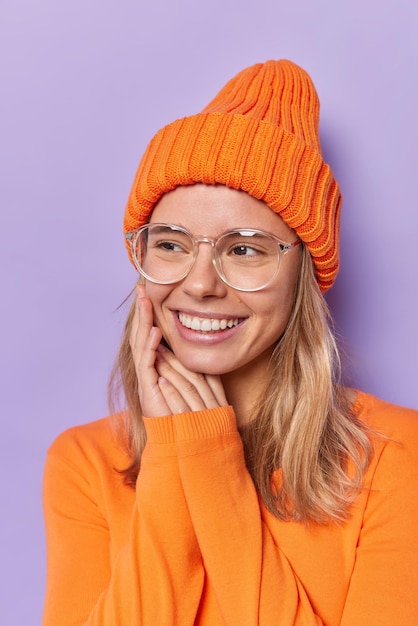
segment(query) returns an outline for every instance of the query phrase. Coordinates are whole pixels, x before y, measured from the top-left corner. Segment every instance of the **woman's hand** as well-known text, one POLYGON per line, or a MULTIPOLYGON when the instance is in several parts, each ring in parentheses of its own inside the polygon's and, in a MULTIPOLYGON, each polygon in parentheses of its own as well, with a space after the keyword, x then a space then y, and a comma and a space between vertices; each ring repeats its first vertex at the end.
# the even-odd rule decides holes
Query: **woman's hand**
POLYGON ((137 290, 138 307, 135 313, 130 340, 138 382, 139 397, 143 414, 147 417, 156 417, 190 411, 202 410, 228 404, 221 381, 219 377, 192 372, 184 367, 170 350, 161 345, 162 334, 159 328, 153 325, 153 317, 152 304, 146 296, 144 285, 138 285, 137 290))

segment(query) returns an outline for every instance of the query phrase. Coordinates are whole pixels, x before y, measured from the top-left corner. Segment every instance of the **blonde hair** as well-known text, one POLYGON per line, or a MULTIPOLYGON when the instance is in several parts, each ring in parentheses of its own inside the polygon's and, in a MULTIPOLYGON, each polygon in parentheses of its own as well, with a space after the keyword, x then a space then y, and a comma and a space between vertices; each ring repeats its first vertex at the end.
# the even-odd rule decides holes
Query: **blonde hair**
MULTIPOLYGON (((292 312, 283 336, 279 339, 272 355, 269 375, 264 389, 260 391, 259 409, 252 421, 240 430, 248 469, 266 507, 279 519, 322 522, 330 521, 341 522, 347 518, 349 507, 361 488, 365 471, 371 459, 372 449, 368 429, 355 415, 351 408, 347 394, 340 382, 340 360, 328 309, 315 278, 312 259, 304 246, 302 256, 292 312)), ((122 390, 128 410, 123 413, 122 433, 132 463, 122 472, 126 483, 134 486, 140 466, 141 455, 146 442, 146 438, 138 395, 137 380, 129 340, 135 304, 133 303, 129 312, 121 345, 109 385, 110 407, 114 409, 117 392, 122 390)))

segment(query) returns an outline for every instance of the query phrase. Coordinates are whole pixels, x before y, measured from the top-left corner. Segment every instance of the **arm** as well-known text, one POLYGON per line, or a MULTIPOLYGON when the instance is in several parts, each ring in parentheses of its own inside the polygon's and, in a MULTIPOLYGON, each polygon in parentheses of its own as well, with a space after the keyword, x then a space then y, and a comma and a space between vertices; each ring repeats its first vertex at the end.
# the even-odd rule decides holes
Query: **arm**
MULTIPOLYGON (((132 511, 127 542, 114 561, 110 562, 110 535, 104 511, 98 502, 97 493, 101 486, 102 476, 96 476, 92 468, 90 449, 64 435, 52 446, 46 465, 44 489, 44 499, 48 556, 47 590, 43 626, 116 626, 171 624, 181 626, 194 623, 203 587, 203 572, 201 558, 180 485, 177 460, 172 446, 159 444, 160 431, 168 425, 163 417, 148 434, 149 438, 137 484, 135 503, 132 511)), ((115 471, 115 480, 120 480, 115 471)))
POLYGON ((262 521, 257 493, 251 478, 245 466, 242 444, 235 423, 235 417, 230 407, 221 407, 216 410, 181 414, 175 417, 180 473, 187 504, 199 544, 208 578, 213 588, 224 624, 262 625, 278 624, 282 626, 317 625, 323 622, 315 615, 304 590, 283 553, 275 544, 269 531, 262 521))
POLYGON ((386 442, 381 447, 372 478, 356 554, 356 560, 340 626, 355 626, 359 624, 379 624, 379 626, 408 625, 418 624, 418 534, 417 530, 418 514, 418 457, 417 412, 406 411, 401 415, 392 414, 390 420, 394 428, 401 436, 394 435, 394 440, 386 442))

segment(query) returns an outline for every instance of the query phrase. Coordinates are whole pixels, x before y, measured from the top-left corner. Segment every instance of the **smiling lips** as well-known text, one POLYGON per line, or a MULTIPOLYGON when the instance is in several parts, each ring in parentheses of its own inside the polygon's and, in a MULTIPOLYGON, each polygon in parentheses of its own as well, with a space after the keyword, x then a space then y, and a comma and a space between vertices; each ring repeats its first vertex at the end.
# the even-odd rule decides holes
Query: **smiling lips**
POLYGON ((203 332, 209 332, 222 331, 237 326, 242 320, 241 318, 229 319, 217 319, 201 318, 179 313, 178 318, 182 325, 192 330, 203 332))

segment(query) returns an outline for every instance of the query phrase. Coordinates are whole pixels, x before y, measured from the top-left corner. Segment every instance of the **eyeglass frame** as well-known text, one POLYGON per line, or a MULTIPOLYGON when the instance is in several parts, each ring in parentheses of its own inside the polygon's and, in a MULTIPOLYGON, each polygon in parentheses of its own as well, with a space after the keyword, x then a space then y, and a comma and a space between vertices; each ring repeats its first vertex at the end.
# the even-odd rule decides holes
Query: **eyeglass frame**
POLYGON ((276 277, 280 267, 280 255, 285 255, 303 242, 299 239, 291 243, 285 242, 275 235, 263 230, 251 228, 238 228, 223 232, 214 239, 210 238, 206 236, 196 237, 187 229, 181 226, 169 223, 156 222, 152 224, 148 222, 140 227, 131 231, 125 232, 125 239, 129 243, 132 259, 136 268, 141 275, 154 284, 167 285, 174 284, 180 282, 186 278, 194 266, 198 255, 199 248, 198 243, 205 243, 211 244, 212 256, 212 263, 220 279, 228 286, 239 291, 246 292, 254 292, 259 291, 267 287, 276 277), (244 231, 248 231, 252 233, 262 235, 274 240, 278 245, 278 257, 277 268, 273 275, 266 283, 259 287, 253 288, 246 288, 238 287, 230 283, 226 277, 221 273, 222 267, 218 267, 217 260, 214 253, 219 240, 228 235, 236 233, 238 234, 244 231), (193 245, 193 258, 189 268, 182 276, 173 280, 165 281, 157 280, 148 275, 139 264, 136 252, 136 243, 139 236, 143 231, 152 226, 158 226, 167 227, 182 232, 190 237, 193 245))

